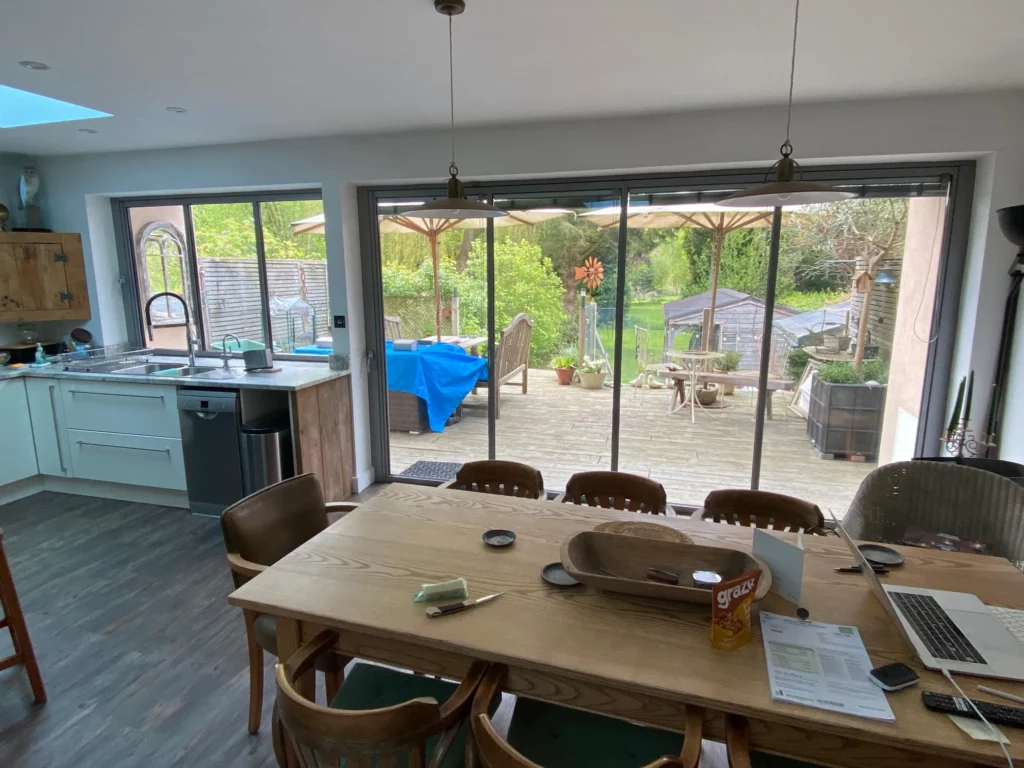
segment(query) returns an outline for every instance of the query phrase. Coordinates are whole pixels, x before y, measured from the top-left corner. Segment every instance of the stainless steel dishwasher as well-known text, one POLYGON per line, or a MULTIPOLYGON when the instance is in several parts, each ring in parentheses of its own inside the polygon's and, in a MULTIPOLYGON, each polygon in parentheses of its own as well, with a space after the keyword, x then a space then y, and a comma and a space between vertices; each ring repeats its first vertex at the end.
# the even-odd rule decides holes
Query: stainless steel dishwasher
POLYGON ((218 517, 223 510, 243 497, 241 452, 239 441, 241 422, 238 392, 180 388, 177 395, 188 496, 191 511, 196 514, 218 517))

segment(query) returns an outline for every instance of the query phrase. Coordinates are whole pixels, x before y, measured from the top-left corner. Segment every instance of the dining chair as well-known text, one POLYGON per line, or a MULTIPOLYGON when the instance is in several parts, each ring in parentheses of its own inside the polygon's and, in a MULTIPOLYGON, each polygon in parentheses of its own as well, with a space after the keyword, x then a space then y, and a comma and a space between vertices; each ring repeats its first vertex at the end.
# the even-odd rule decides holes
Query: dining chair
POLYGON ((710 492, 705 500, 699 519, 704 521, 786 531, 802 530, 806 532, 825 535, 824 518, 818 506, 810 502, 783 494, 745 489, 724 489, 710 492))
POLYGON ((0 671, 16 666, 24 666, 26 671, 36 704, 43 704, 48 700, 44 685, 15 586, 3 544, 4 533, 0 528, 0 608, 2 612, 0 619, 0 629, 8 628, 14 654, 0 659, 0 671))
MULTIPOLYGON (((352 503, 325 502, 318 478, 312 472, 291 478, 265 488, 241 500, 224 511, 220 519, 228 561, 235 587, 239 587, 328 527, 328 513, 346 514, 357 507, 352 503)), ((263 652, 277 655, 276 622, 272 616, 243 609, 248 649, 250 673, 249 733, 257 733, 260 727, 263 697, 263 652)), ((338 688, 348 657, 325 656, 319 669, 324 672, 328 698, 332 697, 338 688)))
POLYGON ((981 469, 953 464, 919 461, 889 463, 873 471, 862 481, 844 520, 844 526, 852 538, 898 544, 903 538, 908 526, 986 543, 992 555, 1006 558, 1024 571, 1024 488, 1009 478, 981 469))
POLYGON ((534 499, 544 498, 544 488, 542 475, 538 470, 528 465, 516 462, 499 460, 483 460, 464 463, 454 478, 441 486, 446 488, 534 499))
POLYGON ((623 472, 605 471, 579 472, 571 476, 567 484, 565 493, 557 497, 556 501, 609 509, 625 510, 653 514, 666 514, 667 506, 667 498, 665 489, 660 483, 644 477, 623 472))
POLYGON ((338 640, 338 633, 330 629, 321 631, 298 650, 286 663, 276 665, 277 696, 272 727, 274 749, 280 766, 287 766, 286 741, 291 747, 301 768, 395 768, 400 765, 410 768, 454 768, 465 764, 465 748, 469 730, 465 723, 475 693, 488 667, 485 662, 474 662, 460 684, 361 662, 354 665, 328 708, 307 700, 296 689, 296 681, 330 653, 338 640))
POLYGON ((488 669, 473 700, 471 718, 473 740, 467 765, 481 765, 485 768, 555 768, 583 766, 590 768, 696 768, 700 759, 704 710, 698 707, 687 707, 685 735, 657 729, 539 701, 518 697, 509 723, 507 739, 503 739, 495 729, 489 714, 504 685, 509 670, 504 665, 494 664, 488 669))

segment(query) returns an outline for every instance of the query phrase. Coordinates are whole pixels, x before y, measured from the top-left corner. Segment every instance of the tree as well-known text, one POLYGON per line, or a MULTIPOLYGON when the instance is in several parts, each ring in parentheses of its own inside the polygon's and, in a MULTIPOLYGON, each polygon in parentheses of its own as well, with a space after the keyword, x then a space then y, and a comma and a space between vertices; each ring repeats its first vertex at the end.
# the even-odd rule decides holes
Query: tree
MULTIPOLYGON (((494 256, 495 281, 494 292, 495 327, 497 332, 508 325, 517 314, 525 312, 533 322, 531 337, 531 365, 546 365, 564 342, 570 325, 570 317, 562 304, 563 284, 539 245, 522 239, 519 243, 504 241, 495 243, 494 256)), ((467 332, 485 334, 487 326, 487 298, 486 241, 478 238, 473 244, 465 272, 460 277, 460 309, 463 326, 467 332)))
POLYGON ((813 274, 817 271, 839 271, 852 281, 862 274, 866 274, 853 367, 858 375, 861 371, 874 280, 885 261, 894 258, 902 252, 905 241, 908 201, 902 198, 881 198, 877 199, 861 199, 815 206, 808 211, 791 217, 801 244, 832 254, 833 258, 807 270, 807 274, 813 274))

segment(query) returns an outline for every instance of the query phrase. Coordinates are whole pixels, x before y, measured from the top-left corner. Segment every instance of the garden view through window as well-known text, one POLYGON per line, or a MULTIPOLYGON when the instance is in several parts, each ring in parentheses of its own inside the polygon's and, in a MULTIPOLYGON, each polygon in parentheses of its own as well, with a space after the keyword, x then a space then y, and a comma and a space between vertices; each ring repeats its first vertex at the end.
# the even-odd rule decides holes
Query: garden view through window
POLYGON ((489 458, 489 428, 494 436, 493 458, 521 461, 541 470, 548 490, 559 491, 575 471, 615 468, 661 481, 671 502, 698 506, 714 488, 751 487, 759 371, 768 368, 767 406, 758 487, 805 498, 842 515, 863 478, 879 464, 914 456, 945 219, 945 187, 935 183, 829 204, 785 209, 769 345, 763 356, 771 210, 739 210, 715 206, 715 196, 683 189, 629 190, 623 260, 619 246, 622 206, 618 190, 523 197, 495 194, 495 203, 511 215, 495 220, 493 253, 489 255, 485 221, 438 222, 435 229, 401 215, 421 202, 413 198, 378 203, 388 396, 390 473, 394 476, 448 480, 463 462, 489 458), (488 258, 493 259, 495 419, 489 426, 487 375, 488 258), (617 292, 621 281, 623 303, 618 440, 613 432, 617 292), (431 392, 414 394, 417 374, 431 392), (435 255, 440 307, 435 306, 435 255))
MULTIPOLYGON (((270 347, 278 354, 329 354, 331 350, 326 252, 321 199, 287 199, 129 207, 129 215, 141 316, 150 297, 167 291, 184 297, 193 334, 203 349, 240 351, 270 347)), ((187 350, 185 312, 180 301, 164 296, 151 303, 152 339, 145 332, 145 317, 141 317, 147 347, 187 350)))

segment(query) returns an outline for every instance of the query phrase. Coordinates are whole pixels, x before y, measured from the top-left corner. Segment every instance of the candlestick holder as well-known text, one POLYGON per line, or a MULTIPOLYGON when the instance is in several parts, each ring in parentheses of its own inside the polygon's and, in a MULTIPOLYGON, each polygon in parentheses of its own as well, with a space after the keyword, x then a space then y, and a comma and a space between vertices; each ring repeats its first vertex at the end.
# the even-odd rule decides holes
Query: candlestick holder
POLYGON ((989 449, 995 447, 994 435, 986 434, 983 438, 977 437, 973 431, 969 429, 967 420, 961 419, 954 429, 946 429, 941 439, 947 452, 952 456, 959 458, 968 457, 986 457, 989 449))

